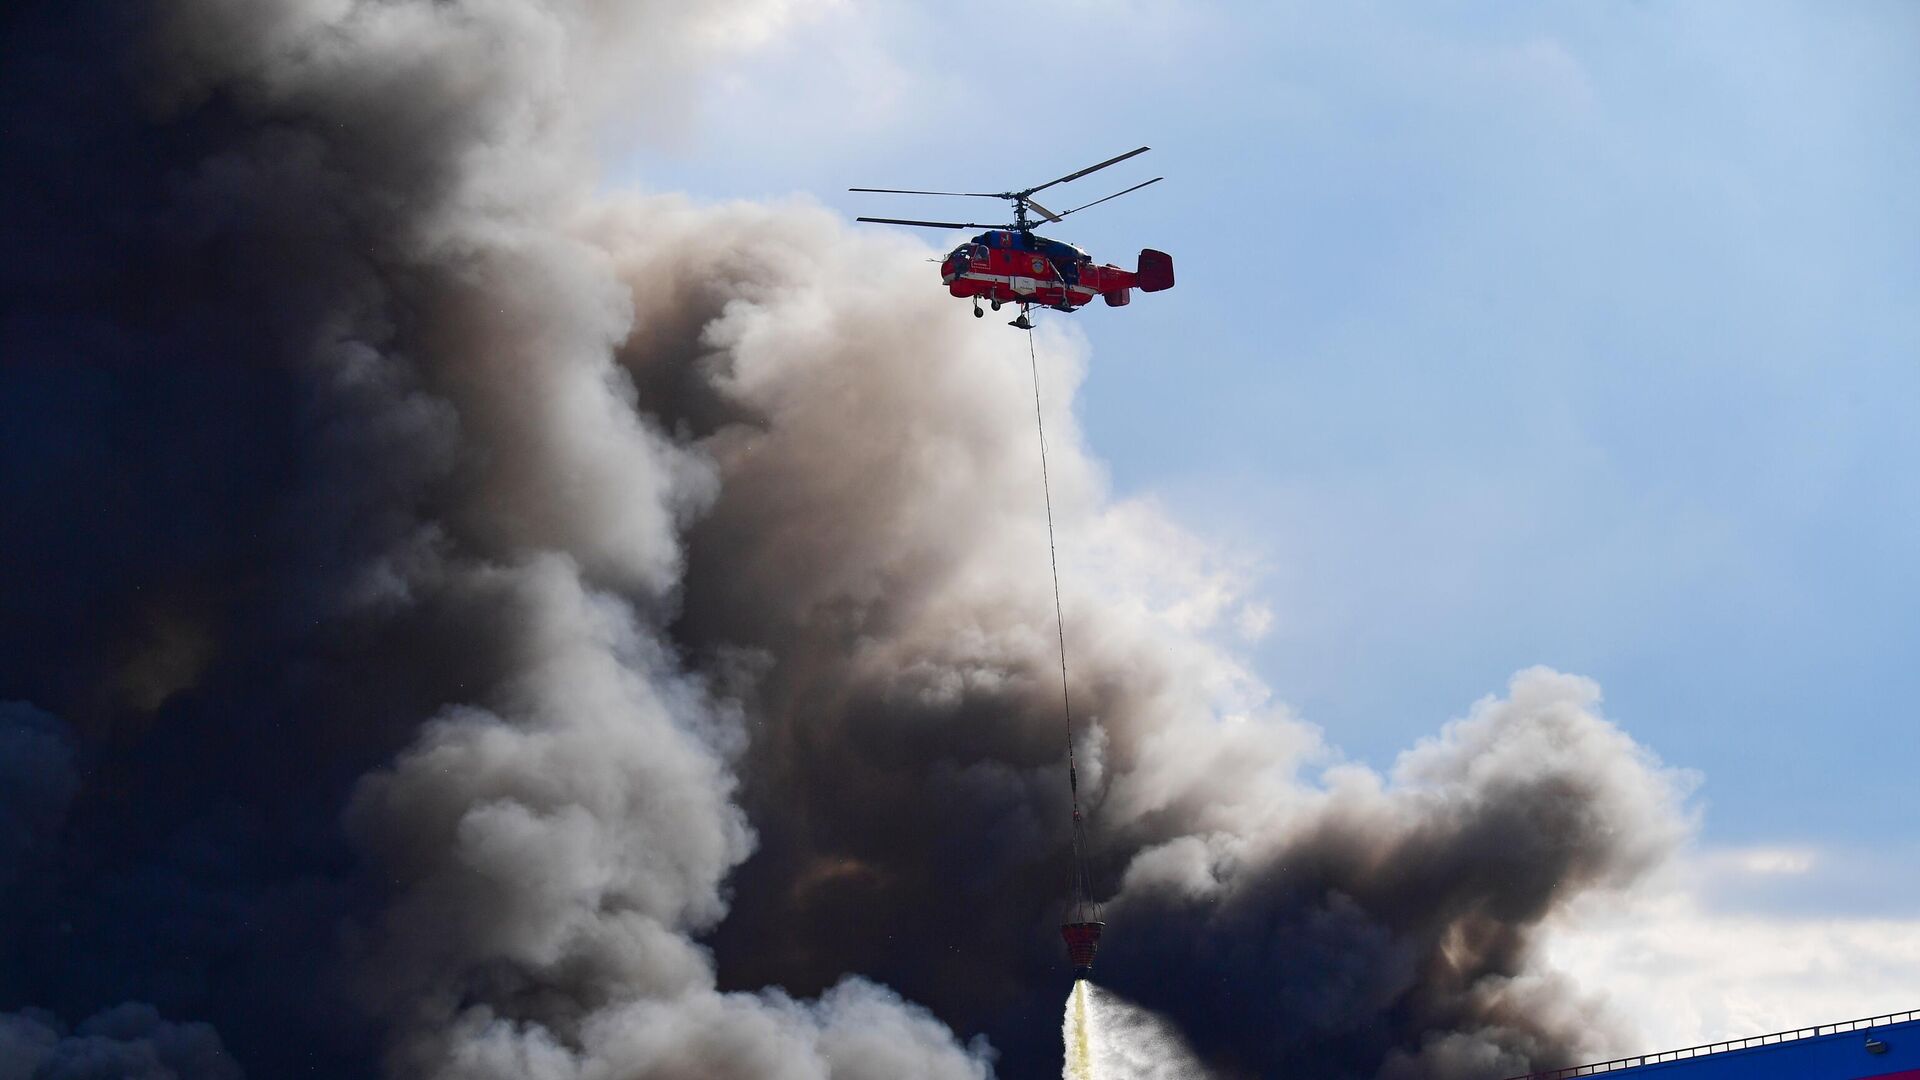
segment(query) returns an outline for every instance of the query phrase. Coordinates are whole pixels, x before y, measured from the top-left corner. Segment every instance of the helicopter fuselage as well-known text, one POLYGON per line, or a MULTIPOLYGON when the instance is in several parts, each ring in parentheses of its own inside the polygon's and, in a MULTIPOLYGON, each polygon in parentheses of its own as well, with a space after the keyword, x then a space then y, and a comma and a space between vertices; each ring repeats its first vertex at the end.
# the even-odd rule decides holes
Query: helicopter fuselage
POLYGON ((997 306, 1004 303, 1036 304, 1069 311, 1101 297, 1110 307, 1128 304, 1133 287, 1156 292, 1173 286, 1171 259, 1163 253, 1143 249, 1138 270, 1132 271, 1109 264, 1096 264, 1086 252, 1071 244, 1012 229, 997 229, 982 233, 950 252, 941 265, 942 279, 955 297, 987 299, 997 306))

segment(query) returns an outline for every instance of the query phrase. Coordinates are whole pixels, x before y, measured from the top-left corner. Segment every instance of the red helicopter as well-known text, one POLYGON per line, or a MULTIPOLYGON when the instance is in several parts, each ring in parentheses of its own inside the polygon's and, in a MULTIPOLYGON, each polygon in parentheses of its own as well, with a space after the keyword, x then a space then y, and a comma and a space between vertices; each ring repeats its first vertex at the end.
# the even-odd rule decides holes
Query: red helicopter
POLYGON ((1146 292, 1164 291, 1175 284, 1171 257, 1162 251, 1143 249, 1133 272, 1114 265, 1096 265, 1086 252, 1074 245, 1034 234, 1029 212, 1049 222, 1059 222, 1068 215, 1161 181, 1161 176, 1063 212, 1055 213, 1030 198, 1037 191, 1074 180, 1148 151, 1144 146, 1054 180, 1024 190, 998 193, 972 193, 855 187, 849 191, 1006 199, 1014 204, 1015 220, 1009 225, 992 225, 859 216, 858 221, 948 229, 988 229, 950 252, 942 262, 942 279, 955 297, 972 297, 975 317, 982 317, 981 297, 997 312, 1005 303, 1018 303, 1022 312, 1010 325, 1031 330, 1028 307, 1037 304, 1068 313, 1100 296, 1112 307, 1128 305, 1133 287, 1146 292))

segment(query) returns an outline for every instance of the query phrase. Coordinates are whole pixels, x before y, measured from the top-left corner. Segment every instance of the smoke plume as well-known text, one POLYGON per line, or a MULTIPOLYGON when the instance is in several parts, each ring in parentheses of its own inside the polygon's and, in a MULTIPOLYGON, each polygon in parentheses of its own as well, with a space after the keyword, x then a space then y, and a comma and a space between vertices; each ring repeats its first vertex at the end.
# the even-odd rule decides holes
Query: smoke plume
MULTIPOLYGON (((652 99, 665 127, 702 63, 790 17, 783 4, 631 5, 493 0, 186 0, 175 4, 33 5, 8 17, 0 100, 9 136, 0 381, 0 596, 0 780, 0 1034, 56 1063, 98 1045, 189 1076, 254 1076, 971 1078, 1058 1070, 1059 913, 1069 837, 1053 623, 1025 341, 975 322, 931 284, 914 241, 853 232, 820 210, 602 192, 591 139, 608 104, 652 99)), ((1217 1075, 1478 1077, 1563 1061, 1593 1039, 1588 1003, 1533 961, 1535 928, 1575 893, 1628 886, 1686 833, 1680 782, 1601 716, 1591 682, 1528 670, 1381 777, 1336 759, 1211 637, 1236 604, 1234 576, 1149 504, 1112 501, 1074 429, 1070 400, 1088 360, 1070 336, 1043 332, 1037 340, 1065 568, 1063 596, 1099 880, 1111 889, 1102 981, 1168 1021, 1217 1075)))

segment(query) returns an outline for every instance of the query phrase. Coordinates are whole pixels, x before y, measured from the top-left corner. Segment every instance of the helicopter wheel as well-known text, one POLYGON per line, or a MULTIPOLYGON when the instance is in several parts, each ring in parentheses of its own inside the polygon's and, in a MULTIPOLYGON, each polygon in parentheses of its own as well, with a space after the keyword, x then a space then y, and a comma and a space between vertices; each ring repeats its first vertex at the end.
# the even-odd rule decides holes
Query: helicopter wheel
POLYGON ((1000 310, 1002 306, 1002 301, 995 299, 990 301, 990 305, 993 310, 996 311, 1000 310))
POLYGON ((984 311, 976 305, 973 309, 973 314, 976 318, 980 318, 984 317, 984 311))

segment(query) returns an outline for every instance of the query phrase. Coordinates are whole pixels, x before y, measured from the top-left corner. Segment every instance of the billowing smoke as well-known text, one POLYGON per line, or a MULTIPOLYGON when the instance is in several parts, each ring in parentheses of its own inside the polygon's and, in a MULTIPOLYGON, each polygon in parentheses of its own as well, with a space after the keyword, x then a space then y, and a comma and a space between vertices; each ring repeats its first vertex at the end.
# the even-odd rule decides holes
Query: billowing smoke
POLYGON ((242 1071, 224 1049, 217 1033, 205 1023, 172 1024, 162 1020, 149 1005, 124 1004, 90 1017, 68 1032, 56 1017, 32 1009, 16 1014, 0 1015, 0 1080, 170 1080, 187 1077, 197 1080, 238 1080, 242 1071))
MULTIPOLYGON (((187 1074, 563 1077, 1024 1077, 1057 1070, 1063 968, 1054 927, 1066 887, 1064 749, 1025 343, 939 294, 910 240, 854 234, 819 210, 604 194, 588 148, 605 104, 671 98, 706 55, 778 26, 783 5, 562 4, 517 0, 192 0, 164 5, 42 5, 11 16, 0 86, 9 140, 0 385, 0 596, 0 779, 0 1002, 8 1035, 58 1055, 99 1039, 187 1074)), ((1209 635, 1234 609, 1233 576, 1150 506, 1109 501, 1069 412, 1085 359, 1066 335, 1038 337, 1065 567, 1065 606, 1100 881, 1113 892, 1099 978, 1170 1023, 1219 1075, 1477 1077, 1560 1061, 1595 1039, 1588 1002, 1532 962, 1534 928, 1577 891, 1627 886, 1685 833, 1677 782, 1600 715, 1591 683, 1531 670, 1380 777, 1331 758, 1209 635)))

